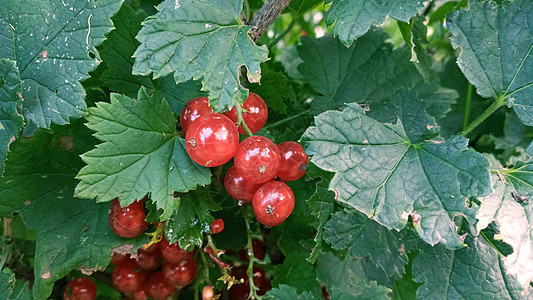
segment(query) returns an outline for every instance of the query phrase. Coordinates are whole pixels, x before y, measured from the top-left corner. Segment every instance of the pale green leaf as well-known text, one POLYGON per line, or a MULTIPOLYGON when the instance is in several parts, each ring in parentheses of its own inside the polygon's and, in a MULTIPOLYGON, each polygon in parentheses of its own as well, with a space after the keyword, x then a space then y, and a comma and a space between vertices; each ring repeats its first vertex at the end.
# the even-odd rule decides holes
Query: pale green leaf
POLYGON ((378 25, 384 22, 387 16, 389 16, 397 20, 408 22, 410 18, 416 14, 423 6, 421 0, 382 0, 378 1, 366 0, 327 0, 326 3, 332 3, 326 14, 326 25, 335 24, 333 31, 346 46, 351 45, 353 41, 367 32, 372 25, 378 25))
POLYGON ((135 64, 133 68, 133 74, 148 75, 152 73, 155 79, 173 73, 176 82, 182 82, 191 79, 202 79, 203 90, 208 91, 211 103, 216 111, 220 111, 227 107, 232 107, 237 101, 242 103, 246 99, 247 91, 239 83, 239 71, 241 66, 246 66, 249 82, 256 82, 260 80, 260 63, 267 60, 267 51, 266 46, 257 47, 248 36, 249 26, 241 25, 240 14, 243 5, 242 0, 223 0, 205 1, 183 0, 177 2, 173 0, 166 0, 157 7, 159 12, 144 21, 144 26, 136 37, 141 43, 135 53, 135 64))
POLYGON ((453 46, 461 50, 457 63, 470 82, 477 88, 477 92, 485 98, 494 97, 506 97, 509 104, 513 108, 524 124, 533 126, 533 24, 533 2, 528 0, 517 0, 500 7, 490 1, 481 2, 471 1, 468 8, 457 12, 452 12, 447 19, 447 25, 453 35, 451 39, 453 46))
POLYGON ((26 1, 0 0, 0 58, 8 58, 16 61, 23 84, 22 95, 24 99, 23 112, 25 119, 37 128, 49 128, 51 123, 64 124, 68 123, 70 118, 76 118, 84 115, 86 108, 84 100, 85 93, 79 81, 89 78, 89 71, 94 70, 99 63, 98 52, 95 47, 104 41, 105 36, 113 27, 110 17, 117 12, 122 2, 121 0, 75 0, 53 1, 32 0, 26 1))
POLYGON ((162 219, 167 219, 179 206, 179 198, 174 197, 174 192, 185 192, 210 183, 211 173, 209 169, 194 163, 186 152, 184 139, 177 136, 175 128, 177 121, 167 102, 155 96, 148 95, 146 90, 140 89, 137 100, 116 94, 112 94, 110 103, 98 102, 96 108, 90 108, 87 126, 96 131, 95 136, 104 142, 81 156, 87 165, 78 174, 77 178, 81 180, 76 189, 76 196, 83 198, 96 198, 97 202, 110 201, 118 196, 122 205, 127 205, 151 192, 151 198, 156 204, 157 209, 163 209, 162 219))
MULTIPOLYGON (((302 137, 302 144, 314 164, 323 169, 336 173, 330 184, 329 189, 335 191, 338 201, 348 204, 390 229, 401 230, 405 225, 410 214, 415 218, 416 227, 422 239, 431 244, 443 243, 450 249, 462 247, 462 239, 457 233, 454 217, 463 215, 473 224, 476 208, 467 205, 467 197, 487 195, 490 191, 490 180, 487 159, 477 152, 466 149, 468 141, 463 137, 456 136, 447 141, 418 141, 433 130, 434 123, 417 122, 424 113, 416 113, 402 114, 400 120, 395 124, 383 124, 365 115, 360 107, 350 103, 343 111, 328 111, 314 118, 316 126, 308 128, 302 137)), ((399 98, 411 97, 410 93, 400 93, 399 98)), ((409 106, 406 98, 403 105, 409 106)), ((414 102, 420 102, 415 97, 414 102)))
POLYGON ((280 284, 279 286, 268 291, 266 295, 266 299, 273 300, 286 300, 290 299, 299 300, 314 300, 321 299, 314 296, 307 291, 302 292, 304 293, 299 294, 296 288, 289 285, 284 284, 280 284))
POLYGON ((23 125, 23 119, 20 113, 22 101, 21 95, 22 89, 22 84, 18 70, 14 61, 4 59, 0 59, 0 178, 3 174, 4 168, 4 162, 7 157, 9 146, 17 137, 23 125))

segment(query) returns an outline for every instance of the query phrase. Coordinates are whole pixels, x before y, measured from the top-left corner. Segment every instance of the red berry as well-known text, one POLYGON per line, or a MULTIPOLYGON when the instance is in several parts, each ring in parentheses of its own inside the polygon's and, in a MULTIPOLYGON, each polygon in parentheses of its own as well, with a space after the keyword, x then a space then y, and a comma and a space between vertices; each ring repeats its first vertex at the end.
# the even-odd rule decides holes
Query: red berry
POLYGON ((138 267, 134 260, 124 260, 117 265, 113 271, 112 276, 112 282, 116 289, 123 293, 130 293, 134 292, 142 286, 148 274, 146 270, 138 269, 138 267))
POLYGON ((199 97, 193 99, 188 102, 186 106, 182 110, 180 117, 180 124, 184 133, 186 133, 191 123, 195 120, 202 115, 206 114, 213 113, 213 110, 209 103, 208 97, 199 97))
POLYGON ((138 289, 128 298, 126 299, 133 300, 148 300, 149 296, 148 297, 148 292, 146 288, 146 285, 142 284, 144 285, 142 286, 138 289))
POLYGON ((211 300, 215 299, 214 296, 215 295, 214 292, 213 286, 204 286, 202 292, 202 300, 211 300))
MULTIPOLYGON (((254 93, 250 92, 248 98, 244 102, 242 106, 243 110, 243 117, 244 121, 252 133, 259 131, 265 124, 267 120, 268 116, 268 110, 267 106, 264 101, 261 97, 254 93)), ((237 114, 235 108, 232 108, 224 115, 230 118, 236 125, 238 122, 237 114)), ((245 134, 245 132, 241 125, 238 129, 240 134, 245 134)))
POLYGON ((254 193, 261 187, 262 183, 250 183, 244 180, 244 178, 236 172, 235 166, 231 166, 227 172, 224 179, 224 185, 228 194, 234 199, 238 201, 248 202, 249 203, 252 201, 254 193))
POLYGON ((163 300, 175 293, 175 287, 170 284, 166 281, 163 273, 160 271, 152 274, 149 278, 145 284, 145 288, 148 294, 148 296, 156 300, 163 300))
POLYGON ((112 201, 111 208, 111 212, 109 216, 109 223, 112 230, 118 235, 122 237, 129 238, 135 237, 143 233, 149 224, 145 220, 146 216, 143 203, 141 201, 137 201, 125 207, 121 207, 118 198, 116 198, 112 201))
POLYGON ((111 256, 111 260, 110 264, 115 265, 117 265, 120 261, 131 258, 130 257, 130 254, 124 254, 116 252, 113 252, 111 256))
POLYGON ((280 167, 276 175, 282 180, 287 181, 297 180, 303 176, 306 172, 308 164, 309 157, 303 150, 300 144, 292 141, 289 141, 281 143, 277 146, 279 150, 281 159, 280 167))
POLYGON ((232 158, 239 144, 239 134, 233 123, 226 117, 220 114, 207 114, 200 117, 193 122, 189 127, 186 134, 186 149, 190 157, 198 164, 209 167, 214 167, 222 165, 232 158))
POLYGON ((162 255, 160 249, 160 243, 152 244, 148 249, 138 248, 136 262, 139 267, 148 270, 152 270, 158 267, 162 258, 162 255))
POLYGON ((282 182, 278 181, 272 181, 266 183, 255 193, 252 204, 254 209, 254 213, 257 220, 262 224, 268 226, 275 226, 280 224, 291 214, 295 204, 295 200, 294 195, 289 186, 282 182))
POLYGON ((211 228, 211 232, 214 234, 220 233, 224 228, 224 223, 222 219, 216 219, 216 220, 212 222, 210 226, 211 228))
MULTIPOLYGON (((230 299, 235 300, 241 300, 248 299, 250 289, 249 280, 248 274, 246 273, 247 269, 243 267, 238 268, 234 268, 232 274, 237 279, 244 279, 244 283, 240 284, 233 285, 230 290, 230 299)), ((270 282, 265 276, 264 269, 260 267, 253 267, 253 281, 255 286, 259 288, 257 292, 258 295, 264 295, 272 287, 270 282)))
POLYGON ((193 253, 193 251, 186 251, 180 248, 178 243, 169 244, 167 240, 163 238, 160 243, 161 245, 161 252, 164 258, 168 261, 177 263, 181 261, 182 260, 192 257, 193 253))
POLYGON ((280 163, 280 157, 278 148, 270 139, 260 136, 253 136, 247 138, 239 144, 236 153, 235 151, 234 163, 237 173, 241 175, 245 180, 251 183, 263 183, 273 179, 278 171, 280 163))
POLYGON ((167 261, 163 265, 163 269, 162 271, 165 277, 167 282, 175 286, 180 287, 190 284, 194 280, 196 276, 197 270, 197 265, 195 260, 191 257, 176 263, 167 261))
POLYGON ((70 281, 65 287, 64 291, 63 296, 65 300, 95 300, 97 292, 97 287, 95 283, 90 279, 86 277, 79 277, 70 281))

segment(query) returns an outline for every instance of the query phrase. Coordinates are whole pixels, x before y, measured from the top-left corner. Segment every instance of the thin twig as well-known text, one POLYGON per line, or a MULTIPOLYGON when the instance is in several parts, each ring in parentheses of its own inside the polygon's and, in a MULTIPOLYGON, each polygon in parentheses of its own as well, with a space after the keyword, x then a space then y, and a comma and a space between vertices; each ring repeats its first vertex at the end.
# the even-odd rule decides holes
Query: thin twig
POLYGON ((278 17, 289 4, 291 0, 269 0, 262 6, 252 20, 251 19, 250 25, 254 26, 251 31, 251 39, 256 43, 260 38, 267 30, 270 26, 278 17))

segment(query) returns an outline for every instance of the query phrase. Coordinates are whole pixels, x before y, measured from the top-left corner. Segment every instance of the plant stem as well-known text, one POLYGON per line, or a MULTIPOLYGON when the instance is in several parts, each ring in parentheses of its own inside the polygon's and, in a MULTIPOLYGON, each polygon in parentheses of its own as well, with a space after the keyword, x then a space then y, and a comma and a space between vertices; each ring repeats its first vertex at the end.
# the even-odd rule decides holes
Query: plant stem
POLYGON ((506 104, 505 97, 506 96, 502 95, 497 98, 486 110, 473 121, 461 132, 460 131, 460 135, 465 136, 468 134, 478 126, 496 111, 500 108, 506 104))
POLYGON ((238 120, 238 125, 242 127, 245 132, 248 136, 252 136, 253 135, 251 131, 248 127, 244 121, 243 116, 242 106, 238 103, 236 103, 235 106, 237 116, 238 120))
POLYGON ((471 107, 471 103, 473 90, 473 86, 472 84, 468 84, 467 94, 463 122, 462 130, 464 131, 466 128, 468 124, 471 107))
POLYGON ((270 49, 276 45, 280 40, 284 38, 285 35, 291 31, 294 26, 296 22, 295 21, 297 17, 294 17, 291 21, 290 23, 285 30, 284 30, 279 34, 269 43, 267 47, 270 49))
POLYGON ((3 218, 3 232, 4 234, 3 239, 2 254, 0 262, 0 270, 2 270, 8 258, 11 254, 11 250, 13 245, 13 239, 12 241, 13 234, 11 226, 12 220, 12 218, 3 218))
POLYGON ((247 275, 248 275, 250 291, 249 294, 249 299, 260 299, 262 298, 257 295, 257 290, 260 289, 256 287, 253 280, 254 274, 253 269, 253 265, 256 259, 254 254, 253 247, 253 237, 252 239, 253 232, 250 227, 248 219, 245 216, 245 220, 247 231, 247 246, 248 250, 249 262, 247 270, 247 275))
POLYGON ((251 37, 254 42, 257 42, 259 39, 270 26, 278 17, 290 2, 290 0, 269 0, 262 6, 252 20, 251 19, 250 25, 254 26, 251 31, 251 37))
POLYGON ((299 113, 288 117, 278 121, 270 124, 264 127, 266 129, 273 128, 285 123, 293 120, 302 116, 310 113, 310 108, 299 113))

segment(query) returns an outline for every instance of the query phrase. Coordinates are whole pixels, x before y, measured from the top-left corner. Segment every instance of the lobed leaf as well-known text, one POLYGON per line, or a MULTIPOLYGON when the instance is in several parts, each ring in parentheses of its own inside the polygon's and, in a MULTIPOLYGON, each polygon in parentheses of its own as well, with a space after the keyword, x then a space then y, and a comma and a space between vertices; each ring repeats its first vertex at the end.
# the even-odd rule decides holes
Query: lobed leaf
POLYGON ((298 293, 308 293, 318 298, 321 294, 319 285, 316 279, 315 271, 312 265, 305 260, 306 255, 301 253, 294 252, 286 257, 283 263, 276 266, 272 283, 272 287, 280 287, 285 284, 295 288, 298 293))
POLYGON ((350 104, 342 111, 328 111, 314 118, 316 126, 308 128, 302 137, 302 142, 305 152, 312 156, 311 161, 320 168, 336 173, 329 186, 336 194, 337 200, 353 207, 390 229, 401 230, 405 225, 410 214, 414 217, 417 230, 424 241, 432 244, 443 243, 450 249, 462 247, 462 237, 458 236, 454 218, 460 214, 474 224, 476 208, 467 205, 467 197, 487 195, 490 191, 490 182, 487 159, 475 151, 466 149, 467 141, 464 137, 456 136, 447 141, 424 141, 422 137, 431 136, 436 124, 424 122, 431 120, 423 111, 423 105, 409 91, 403 91, 395 96, 406 107, 420 107, 407 114, 400 113, 409 109, 403 109, 396 113, 400 118, 396 124, 384 124, 365 115, 360 107, 355 104, 350 104), (409 105, 409 98, 414 104, 409 105))
POLYGON ((6 160, 9 149, 9 145, 16 139, 23 125, 23 119, 19 112, 21 108, 22 102, 21 94, 22 90, 22 84, 18 70, 15 62, 7 59, 0 59, 0 178, 3 174, 4 168, 4 161, 6 160))
POLYGON ((210 102, 217 112, 227 107, 233 107, 236 101, 242 103, 247 95, 247 91, 239 83, 239 68, 246 65, 249 82, 258 82, 260 78, 260 63, 267 60, 267 51, 266 46, 257 47, 248 36, 248 32, 252 27, 240 24, 240 14, 243 4, 243 0, 226 0, 206 1, 182 0, 178 2, 171 0, 166 0, 157 7, 159 13, 146 19, 143 27, 136 38, 141 42, 134 55, 135 61, 133 73, 139 75, 148 75, 152 73, 155 79, 173 73, 176 82, 202 78, 203 89, 209 92, 210 102))
POLYGON ((458 12, 452 12, 447 19, 447 25, 452 35, 451 42, 455 48, 462 48, 457 63, 470 82, 477 88, 477 92, 483 97, 487 98, 492 97, 496 98, 505 97, 509 105, 513 107, 515 111, 524 124, 531 126, 533 125, 533 30, 533 3, 529 1, 518 0, 504 5, 497 5, 489 1, 482 2, 474 1, 469 3, 469 7, 458 12))
POLYGON ((16 61, 23 87, 22 95, 25 100, 23 106, 24 117, 34 128, 49 128, 51 123, 62 124, 68 123, 70 118, 76 118, 84 115, 86 108, 84 100, 85 93, 79 81, 89 78, 89 72, 95 69, 99 62, 98 52, 95 47, 104 41, 105 35, 114 27, 110 19, 120 8, 122 0, 80 0, 48 1, 34 0, 24 1, 0 0, 0 58, 6 58, 16 61))
POLYGON ((97 202, 110 201, 118 196, 122 206, 131 204, 137 199, 141 199, 149 192, 158 209, 163 209, 162 220, 167 219, 179 206, 179 199, 173 196, 174 192, 185 192, 210 183, 211 173, 209 169, 194 163, 186 152, 184 139, 177 136, 175 128, 177 121, 167 102, 155 96, 148 95, 146 90, 141 89, 137 100, 117 94, 112 94, 110 103, 97 102, 97 107, 89 109, 87 127, 96 131, 95 136, 104 142, 81 156, 86 165, 78 174, 77 178, 81 180, 76 189, 76 196, 83 198, 96 198, 97 202))
POLYGON ((268 291, 266 295, 266 299, 273 300, 295 299, 296 300, 314 300, 318 298, 307 291, 305 291, 300 294, 299 295, 297 289, 291 286, 284 284, 280 284, 279 286, 268 291))
POLYGON ((325 20, 327 25, 335 24, 333 31, 335 35, 338 35, 340 40, 344 45, 349 46, 358 38, 366 33, 372 25, 378 25, 384 22, 387 16, 389 16, 397 20, 408 22, 412 16, 416 14, 418 10, 423 7, 422 1, 416 0, 383 0, 379 1, 363 0, 329 0, 325 3, 331 3, 331 6, 327 12, 325 20))

